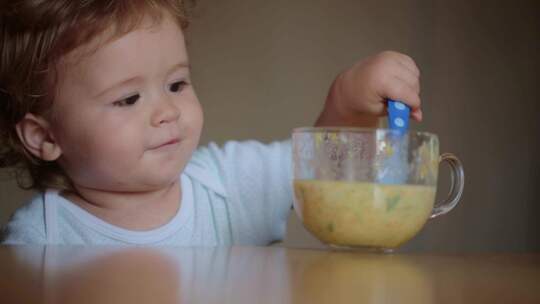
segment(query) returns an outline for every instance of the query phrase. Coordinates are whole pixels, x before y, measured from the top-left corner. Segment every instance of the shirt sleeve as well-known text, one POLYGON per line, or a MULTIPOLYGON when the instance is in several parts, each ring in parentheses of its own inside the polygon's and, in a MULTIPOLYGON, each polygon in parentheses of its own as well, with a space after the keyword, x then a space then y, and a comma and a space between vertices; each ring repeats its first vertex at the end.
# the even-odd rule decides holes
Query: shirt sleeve
POLYGON ((43 204, 41 196, 38 196, 26 205, 18 209, 7 224, 2 230, 0 238, 1 244, 10 245, 42 245, 46 244, 45 226, 43 204))
POLYGON ((227 193, 227 200, 230 212, 230 219, 235 244, 268 244, 274 241, 283 239, 285 235, 288 216, 291 210, 293 197, 292 182, 291 144, 289 140, 266 144, 255 141, 248 141, 240 142, 232 141, 225 143, 222 148, 212 142, 205 150, 210 160, 214 165, 227 193))

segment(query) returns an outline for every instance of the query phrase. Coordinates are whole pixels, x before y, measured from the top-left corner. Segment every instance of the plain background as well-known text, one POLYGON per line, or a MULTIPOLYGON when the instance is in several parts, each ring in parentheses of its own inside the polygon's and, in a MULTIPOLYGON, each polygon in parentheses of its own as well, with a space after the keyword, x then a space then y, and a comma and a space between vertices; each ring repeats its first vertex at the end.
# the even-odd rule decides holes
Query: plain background
MULTIPOLYGON (((400 1, 378 0, 273 0, 200 0, 188 36, 194 83, 205 111, 206 122, 201 145, 213 141, 220 143, 230 139, 256 139, 266 142, 287 138, 294 127, 312 125, 321 110, 329 85, 338 73, 356 61, 383 50, 394 50, 406 53, 415 59, 422 72, 421 79, 424 123, 411 125, 413 129, 429 131, 439 135, 442 152, 453 152, 463 161, 466 175, 465 193, 460 204, 449 214, 430 221, 415 239, 403 247, 403 251, 456 252, 502 251, 540 251, 540 200, 540 125, 539 121, 540 19, 540 1, 474 1, 412 0, 400 1)), ((4 178, 0 183, 0 224, 5 223, 13 211, 32 194, 17 189, 14 183, 4 178)), ((321 247, 319 243, 305 231, 292 212, 284 246, 307 247, 321 247)), ((442 166, 438 195, 440 201, 448 191, 448 169, 442 166)))

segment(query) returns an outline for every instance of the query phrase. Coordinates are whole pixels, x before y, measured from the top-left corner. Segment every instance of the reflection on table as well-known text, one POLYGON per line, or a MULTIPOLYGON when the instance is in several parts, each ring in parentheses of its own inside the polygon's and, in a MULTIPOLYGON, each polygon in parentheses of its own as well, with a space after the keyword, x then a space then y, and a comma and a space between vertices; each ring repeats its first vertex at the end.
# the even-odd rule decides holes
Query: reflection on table
POLYGON ((0 292, 3 303, 254 303, 474 303, 482 302, 517 303, 540 303, 540 255, 398 255, 372 254, 350 251, 310 250, 269 247, 156 248, 150 247, 75 247, 53 246, 42 247, 0 246, 0 292))

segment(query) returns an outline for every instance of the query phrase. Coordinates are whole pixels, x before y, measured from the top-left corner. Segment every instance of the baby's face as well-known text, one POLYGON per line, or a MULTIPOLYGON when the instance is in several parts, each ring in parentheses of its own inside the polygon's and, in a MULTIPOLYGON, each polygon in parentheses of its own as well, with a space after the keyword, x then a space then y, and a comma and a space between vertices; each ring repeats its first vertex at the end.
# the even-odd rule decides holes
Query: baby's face
POLYGON ((52 109, 51 132, 63 152, 58 161, 77 186, 108 191, 142 191, 156 189, 168 185, 178 177, 198 144, 203 121, 202 110, 191 83, 188 58, 182 31, 171 18, 164 18, 162 22, 152 25, 150 19, 137 29, 117 39, 103 44, 94 52, 86 52, 92 49, 92 43, 65 56, 59 64, 59 77, 52 109))

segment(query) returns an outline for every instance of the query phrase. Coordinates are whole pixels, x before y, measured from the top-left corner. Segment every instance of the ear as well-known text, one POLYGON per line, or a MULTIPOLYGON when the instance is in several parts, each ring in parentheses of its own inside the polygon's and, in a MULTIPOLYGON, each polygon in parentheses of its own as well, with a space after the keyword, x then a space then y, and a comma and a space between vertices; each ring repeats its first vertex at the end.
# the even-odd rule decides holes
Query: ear
POLYGON ((23 119, 17 123, 16 128, 18 136, 25 147, 31 154, 46 161, 53 161, 59 158, 62 153, 60 146, 55 141, 50 131, 50 124, 42 117, 29 113, 27 113, 23 119))

